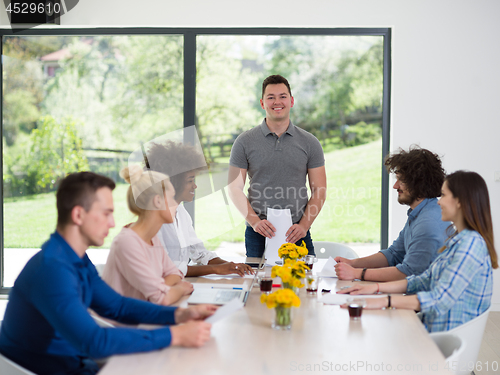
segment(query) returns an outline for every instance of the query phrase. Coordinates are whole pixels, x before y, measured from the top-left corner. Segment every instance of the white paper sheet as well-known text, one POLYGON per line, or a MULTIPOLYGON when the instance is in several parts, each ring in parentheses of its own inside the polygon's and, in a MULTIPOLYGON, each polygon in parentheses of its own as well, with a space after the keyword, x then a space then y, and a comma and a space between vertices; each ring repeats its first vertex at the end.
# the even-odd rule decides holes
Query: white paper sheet
POLYGON ((213 280, 228 279, 242 279, 240 278, 248 279, 252 279, 254 278, 254 274, 246 274, 243 276, 238 275, 240 274, 233 273, 231 274, 223 275, 213 274, 205 275, 200 277, 209 279, 213 280))
POLYGON ((318 276, 325 277, 332 277, 336 278, 337 277, 335 269, 335 265, 338 263, 330 256, 328 260, 321 271, 318 274, 318 276))
POLYGON ((266 237, 266 247, 265 256, 267 260, 266 264, 272 265, 276 265, 276 261, 281 261, 278 254, 278 250, 281 245, 287 242, 286 239, 286 233, 291 226, 292 226, 292 222, 290 209, 279 209, 267 208, 267 220, 276 228, 275 236, 270 239, 266 237))
POLYGON ((211 283, 192 283, 194 289, 202 289, 206 288, 217 289, 223 289, 244 290, 248 290, 248 285, 245 284, 247 283, 239 284, 233 284, 211 283))
POLYGON ((376 298, 380 298, 388 295, 384 294, 372 295, 355 295, 345 294, 327 293, 322 296, 319 300, 319 302, 323 302, 324 304, 333 305, 341 305, 348 302, 348 300, 350 300, 356 298, 365 299, 376 298))
POLYGON ((219 308, 217 310, 212 316, 208 317, 205 321, 209 323, 213 324, 231 315, 243 307, 243 302, 237 299, 233 299, 233 300, 219 308))

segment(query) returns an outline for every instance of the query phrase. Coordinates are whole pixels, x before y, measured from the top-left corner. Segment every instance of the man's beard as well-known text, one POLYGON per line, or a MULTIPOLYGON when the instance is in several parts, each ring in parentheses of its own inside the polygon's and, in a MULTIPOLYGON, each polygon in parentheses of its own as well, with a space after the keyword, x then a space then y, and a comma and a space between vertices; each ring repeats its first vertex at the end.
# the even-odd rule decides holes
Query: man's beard
POLYGON ((412 195, 408 193, 409 194, 401 195, 398 194, 398 202, 403 205, 406 205, 411 206, 415 200, 415 199, 412 195))

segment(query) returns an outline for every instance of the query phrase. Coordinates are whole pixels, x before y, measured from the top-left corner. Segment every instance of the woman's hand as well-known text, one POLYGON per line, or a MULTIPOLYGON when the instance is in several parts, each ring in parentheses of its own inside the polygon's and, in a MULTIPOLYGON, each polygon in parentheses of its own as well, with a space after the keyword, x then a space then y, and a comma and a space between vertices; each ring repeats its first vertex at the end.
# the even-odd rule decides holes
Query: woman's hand
MULTIPOLYGON (((380 298, 366 298, 365 301, 364 309, 382 309, 386 308, 388 304, 388 300, 387 297, 382 297, 380 298)), ((348 303, 341 305, 341 308, 348 308, 348 303)))
POLYGON ((342 289, 336 293, 340 294, 361 295, 366 295, 373 294, 377 293, 379 289, 379 285, 377 283, 375 284, 358 284, 351 287, 344 289, 342 289))
POLYGON ((189 295, 193 292, 194 288, 192 284, 188 282, 184 281, 181 281, 173 286, 172 288, 177 288, 181 291, 182 295, 189 295))
POLYGON ((252 274, 254 273, 252 269, 249 265, 243 263, 225 262, 227 263, 218 264, 213 266, 216 274, 222 275, 233 274, 231 273, 236 273, 241 276, 243 276, 246 274, 252 274))

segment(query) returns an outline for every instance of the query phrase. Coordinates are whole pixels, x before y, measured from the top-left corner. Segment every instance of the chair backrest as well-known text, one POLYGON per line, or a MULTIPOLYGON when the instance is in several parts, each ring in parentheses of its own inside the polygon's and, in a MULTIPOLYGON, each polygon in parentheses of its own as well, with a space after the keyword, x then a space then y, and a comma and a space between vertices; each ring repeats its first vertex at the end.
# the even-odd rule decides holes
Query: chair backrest
POLYGON ((466 375, 470 374, 471 370, 467 370, 470 362, 475 364, 478 356, 486 324, 491 307, 479 316, 466 323, 459 326, 446 332, 431 333, 430 336, 434 339, 439 336, 450 334, 457 336, 464 341, 466 348, 456 360, 457 361, 456 372, 457 375, 466 375))
POLYGON ((101 276, 102 278, 103 269, 104 271, 105 264, 95 264, 96 269, 100 277, 101 276))
POLYGON ((467 348, 467 345, 463 339, 456 335, 447 332, 443 332, 437 335, 431 335, 431 337, 445 357, 448 364, 448 368, 453 370, 456 375, 460 369, 457 365, 464 353, 467 348))
POLYGON ((1 354, 0 355, 0 374, 5 375, 35 375, 34 373, 24 368, 7 358, 1 354))
POLYGON ((355 251, 349 247, 343 244, 333 242, 323 241, 313 241, 314 246, 317 259, 318 258, 327 259, 331 256, 333 258, 340 256, 349 259, 354 259, 359 257, 355 251))
POLYGON ((107 328, 115 328, 115 326, 111 323, 99 316, 92 312, 91 315, 94 320, 100 327, 107 328))
MULTIPOLYGON (((4 356, 0 353, 0 374, 3 375, 37 375, 32 372, 26 369, 4 356)), ((0 321, 0 329, 1 331, 1 327, 2 321, 0 321)))

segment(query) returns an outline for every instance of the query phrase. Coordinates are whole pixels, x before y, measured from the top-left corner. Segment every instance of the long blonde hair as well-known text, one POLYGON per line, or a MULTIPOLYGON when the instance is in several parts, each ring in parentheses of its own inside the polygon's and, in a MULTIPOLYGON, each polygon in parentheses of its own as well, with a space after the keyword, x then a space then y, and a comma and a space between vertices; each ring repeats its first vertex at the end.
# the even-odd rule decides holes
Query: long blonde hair
POLYGON ((131 185, 130 186, 127 191, 127 204, 130 211, 134 214, 140 217, 145 211, 157 209, 153 205, 152 199, 157 195, 163 198, 170 184, 165 184, 164 181, 169 180, 168 176, 162 173, 148 170, 144 171, 138 164, 123 168, 120 172, 120 176, 131 185))

